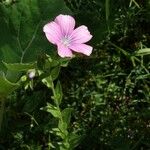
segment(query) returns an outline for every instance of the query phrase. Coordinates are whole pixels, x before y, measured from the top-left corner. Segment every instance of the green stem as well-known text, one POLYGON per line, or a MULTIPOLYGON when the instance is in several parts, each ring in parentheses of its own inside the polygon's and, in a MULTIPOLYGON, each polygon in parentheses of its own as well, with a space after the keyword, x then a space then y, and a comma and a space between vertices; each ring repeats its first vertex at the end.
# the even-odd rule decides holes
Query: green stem
POLYGON ((133 60, 135 60, 140 63, 142 68, 146 71, 147 74, 149 74, 149 72, 140 60, 135 56, 130 56, 130 54, 123 49, 112 43, 113 42, 108 41, 108 43, 116 48, 116 50, 118 50, 124 54, 127 58, 131 59, 133 66, 134 68, 136 66, 135 61, 133 60))
POLYGON ((0 132, 1 130, 3 119, 4 112, 5 104, 5 99, 1 97, 0 98, 0 132))
POLYGON ((140 66, 147 72, 145 73, 149 74, 149 72, 143 64, 144 63, 141 63, 141 62, 137 57, 133 56, 134 59, 142 65, 140 66))
POLYGON ((117 50, 123 53, 126 57, 130 58, 130 56, 128 52, 127 52, 123 49, 119 47, 113 43, 109 41, 108 42, 109 44, 116 48, 116 50, 117 50))
MULTIPOLYGON (((52 87, 51 85, 52 92, 54 96, 55 100, 55 102, 57 109, 61 112, 59 105, 57 98, 56 100, 57 96, 55 90, 53 80, 52 83, 52 87)), ((63 119, 61 114, 60 119, 63 123, 63 119)))

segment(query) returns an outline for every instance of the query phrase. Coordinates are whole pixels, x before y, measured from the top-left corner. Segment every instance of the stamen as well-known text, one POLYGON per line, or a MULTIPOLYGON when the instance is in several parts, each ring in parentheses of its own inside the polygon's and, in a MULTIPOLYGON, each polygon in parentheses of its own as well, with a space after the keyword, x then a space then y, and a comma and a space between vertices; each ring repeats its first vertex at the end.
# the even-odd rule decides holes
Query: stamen
POLYGON ((66 37, 65 37, 61 40, 62 44, 64 44, 65 46, 69 46, 70 42, 70 39, 66 37))

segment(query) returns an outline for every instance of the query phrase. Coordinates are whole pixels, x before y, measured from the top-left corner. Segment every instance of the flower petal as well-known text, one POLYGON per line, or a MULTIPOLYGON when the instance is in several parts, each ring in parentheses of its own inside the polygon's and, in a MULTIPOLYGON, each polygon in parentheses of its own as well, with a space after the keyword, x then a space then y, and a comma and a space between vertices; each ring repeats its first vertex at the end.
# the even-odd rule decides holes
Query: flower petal
POLYGON ((44 31, 49 42, 54 43, 52 44, 56 44, 59 43, 62 37, 61 29, 60 29, 59 25, 54 22, 51 22, 47 24, 43 27, 43 31, 44 31))
POLYGON ((68 36, 69 35, 73 32, 75 25, 75 21, 73 17, 68 15, 60 15, 56 17, 55 22, 59 25, 64 36, 68 36))
POLYGON ((63 58, 66 57, 72 57, 73 55, 71 50, 66 46, 62 44, 58 44, 57 47, 58 45, 58 52, 59 56, 63 58))
POLYGON ((90 46, 86 44, 73 44, 69 46, 70 49, 76 52, 86 54, 84 55, 90 56, 91 52, 92 54, 93 47, 90 46))
POLYGON ((92 37, 92 36, 88 30, 89 29, 85 26, 83 25, 79 27, 74 30, 71 35, 70 38, 73 44, 74 43, 79 43, 80 44, 88 42, 92 37))

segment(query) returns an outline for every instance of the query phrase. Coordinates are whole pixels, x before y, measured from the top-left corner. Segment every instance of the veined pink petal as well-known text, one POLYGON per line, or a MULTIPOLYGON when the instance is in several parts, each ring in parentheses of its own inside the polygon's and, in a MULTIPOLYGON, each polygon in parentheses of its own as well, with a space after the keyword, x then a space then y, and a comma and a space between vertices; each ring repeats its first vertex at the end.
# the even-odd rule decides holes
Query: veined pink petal
POLYGON ((73 56, 72 52, 68 47, 63 44, 59 43, 61 44, 56 45, 58 46, 58 52, 59 56, 63 57, 61 58, 68 57, 72 57, 73 56))
POLYGON ((64 36, 67 36, 71 34, 74 29, 75 25, 75 21, 73 17, 68 15, 60 15, 56 17, 55 22, 59 25, 64 36))
POLYGON ((76 52, 82 53, 88 56, 92 53, 93 48, 90 46, 86 44, 73 44, 69 46, 70 49, 76 52))
POLYGON ((55 44, 59 43, 62 37, 61 29, 60 28, 58 24, 54 22, 51 22, 47 24, 43 27, 43 31, 45 32, 46 36, 49 41, 50 42, 54 44, 55 44))
POLYGON ((70 37, 73 44, 74 43, 79 43, 80 44, 88 42, 92 37, 92 36, 88 30, 89 29, 85 26, 83 25, 75 29, 72 33, 70 37))

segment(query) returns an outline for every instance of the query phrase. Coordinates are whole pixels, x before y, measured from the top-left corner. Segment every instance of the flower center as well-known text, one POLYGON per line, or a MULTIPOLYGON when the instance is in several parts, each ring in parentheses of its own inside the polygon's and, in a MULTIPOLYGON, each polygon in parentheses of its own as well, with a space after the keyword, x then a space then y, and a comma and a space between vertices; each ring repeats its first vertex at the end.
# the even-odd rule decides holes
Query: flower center
POLYGON ((70 39, 67 37, 63 37, 61 41, 64 46, 69 46, 70 42, 70 39))

